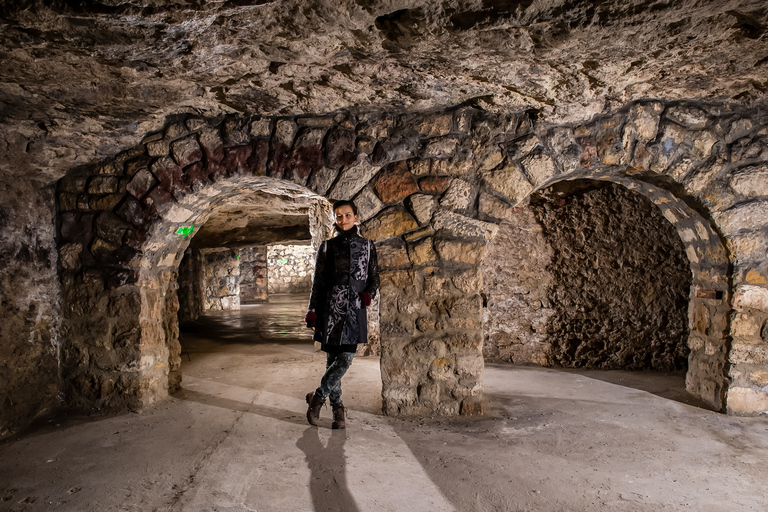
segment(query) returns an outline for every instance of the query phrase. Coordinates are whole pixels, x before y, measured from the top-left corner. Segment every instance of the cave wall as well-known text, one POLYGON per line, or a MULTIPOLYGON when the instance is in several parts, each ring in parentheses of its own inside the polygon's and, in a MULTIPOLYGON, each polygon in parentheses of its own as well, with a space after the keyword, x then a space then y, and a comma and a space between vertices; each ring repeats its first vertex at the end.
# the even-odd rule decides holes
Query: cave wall
POLYGON ((273 245, 268 247, 268 293, 308 293, 311 287, 315 261, 315 251, 311 246, 295 245, 273 245))
POLYGON ((688 347, 688 301, 691 284, 691 271, 684 247, 677 232, 650 200, 617 184, 572 182, 562 182, 531 198, 532 208, 554 255, 548 268, 553 278, 547 294, 555 312, 548 320, 547 330, 551 344, 550 357, 554 365, 587 368, 672 371, 687 369, 688 347))
POLYGON ((59 351, 60 324, 59 285, 57 274, 57 254, 55 240, 55 195, 52 187, 34 183, 0 181, 0 289, 1 306, 0 311, 0 439, 25 427, 34 419, 51 413, 60 406, 59 351))

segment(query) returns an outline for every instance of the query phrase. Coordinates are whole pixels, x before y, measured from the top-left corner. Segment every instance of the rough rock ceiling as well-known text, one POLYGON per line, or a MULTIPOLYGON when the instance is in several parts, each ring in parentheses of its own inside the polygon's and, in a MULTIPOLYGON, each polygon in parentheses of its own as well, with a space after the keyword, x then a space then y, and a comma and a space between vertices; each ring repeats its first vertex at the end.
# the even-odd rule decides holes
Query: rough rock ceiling
POLYGON ((763 0, 600 0, 451 0, 437 1, 373 0, 57 0, 0 1, 0 176, 6 179, 24 175, 48 182, 59 177, 69 168, 104 158, 137 143, 145 133, 158 129, 168 115, 190 112, 206 116, 239 113, 271 115, 326 112, 348 107, 391 110, 426 109, 468 102, 489 110, 539 109, 541 122, 554 123, 587 118, 633 99, 648 97, 724 100, 750 105, 768 99, 768 8, 763 0))
POLYGON ((249 191, 245 191, 228 199, 226 203, 214 209, 192 239, 190 245, 197 248, 210 247, 230 247, 235 248, 279 243, 286 244, 297 244, 308 243, 311 239, 308 211, 315 199, 286 190, 284 195, 249 191))

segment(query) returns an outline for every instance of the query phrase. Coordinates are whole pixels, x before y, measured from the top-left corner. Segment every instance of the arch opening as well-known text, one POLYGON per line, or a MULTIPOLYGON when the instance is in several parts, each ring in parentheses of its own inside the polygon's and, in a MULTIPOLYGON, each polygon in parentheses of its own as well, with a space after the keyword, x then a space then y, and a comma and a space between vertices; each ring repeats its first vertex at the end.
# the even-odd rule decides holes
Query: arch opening
POLYGON ((726 298, 729 266, 725 249, 708 222, 668 191, 616 173, 588 179, 554 180, 537 188, 516 209, 512 218, 502 223, 483 264, 485 304, 484 313, 484 355, 487 361, 550 366, 633 370, 686 371, 686 390, 719 411, 723 409, 728 380, 729 310, 726 298))

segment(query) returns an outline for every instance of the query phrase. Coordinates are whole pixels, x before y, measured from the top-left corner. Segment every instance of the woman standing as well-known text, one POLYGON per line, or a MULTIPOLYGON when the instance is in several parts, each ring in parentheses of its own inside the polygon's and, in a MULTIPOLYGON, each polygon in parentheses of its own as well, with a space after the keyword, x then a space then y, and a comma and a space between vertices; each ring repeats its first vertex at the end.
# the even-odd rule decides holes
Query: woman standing
POLYGON ((307 418, 310 425, 317 425, 321 408, 329 396, 333 414, 332 429, 345 429, 345 409, 341 400, 341 380, 351 363, 358 344, 367 343, 367 317, 365 308, 369 306, 379 287, 379 276, 375 244, 359 235, 357 209, 353 201, 337 201, 334 206, 336 236, 322 243, 318 250, 308 311, 305 318, 307 326, 315 331, 313 339, 321 343, 321 348, 326 354, 326 370, 317 389, 306 396, 308 405, 307 418))

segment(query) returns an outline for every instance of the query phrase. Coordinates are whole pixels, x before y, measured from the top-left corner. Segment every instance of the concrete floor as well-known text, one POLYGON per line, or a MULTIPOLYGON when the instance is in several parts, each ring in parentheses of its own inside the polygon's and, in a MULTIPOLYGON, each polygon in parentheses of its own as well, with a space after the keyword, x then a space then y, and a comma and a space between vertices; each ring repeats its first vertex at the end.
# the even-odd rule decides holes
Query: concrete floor
POLYGON ((682 389, 682 376, 623 372, 577 372, 538 368, 489 365, 484 373, 486 416, 475 418, 391 419, 380 415, 380 377, 377 358, 356 358, 344 381, 344 400, 349 409, 347 431, 330 430, 330 411, 324 408, 320 429, 306 425, 304 395, 316 386, 323 369, 324 355, 316 352, 302 323, 304 301, 283 295, 264 305, 245 306, 241 313, 213 313, 184 333, 183 391, 169 401, 140 412, 104 418, 62 417, 23 437, 0 443, 0 510, 17 511, 420 511, 766 511, 768 505, 768 418, 727 417, 695 406, 682 389))

